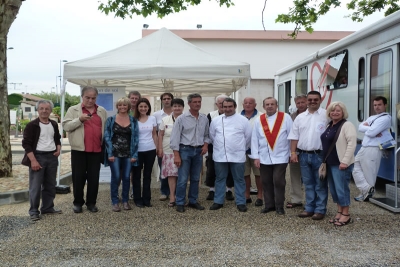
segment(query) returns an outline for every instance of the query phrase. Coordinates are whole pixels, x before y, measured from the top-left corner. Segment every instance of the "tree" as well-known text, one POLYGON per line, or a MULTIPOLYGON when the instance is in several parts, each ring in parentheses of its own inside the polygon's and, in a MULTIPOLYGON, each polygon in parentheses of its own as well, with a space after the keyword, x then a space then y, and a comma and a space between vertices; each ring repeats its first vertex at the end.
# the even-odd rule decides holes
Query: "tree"
MULTIPOLYGON (((140 15, 146 17, 154 13, 160 18, 172 13, 176 13, 186 9, 190 5, 197 5, 201 3, 201 0, 170 0, 166 1, 156 0, 106 0, 107 3, 101 3, 98 8, 107 15, 114 12, 116 17, 126 18, 135 15, 140 15)), ((343 5, 341 0, 293 0, 294 6, 289 8, 288 14, 279 14, 276 20, 277 23, 295 23, 294 31, 288 35, 295 39, 299 31, 303 28, 308 32, 313 33, 313 26, 321 16, 325 15, 329 10, 343 5)), ((399 10, 398 0, 351 0, 350 3, 346 4, 347 8, 354 13, 347 15, 354 21, 360 22, 365 17, 377 11, 386 9, 385 16, 393 13, 399 10)), ((229 7, 234 4, 234 0, 215 0, 222 6, 229 7)), ((263 14, 267 4, 267 0, 265 0, 262 12, 262 23, 264 27, 263 14)))
MULTIPOLYGON (((80 96, 75 96, 71 95, 67 92, 65 92, 65 110, 68 110, 69 107, 77 104, 80 103, 80 96)), ((54 103, 58 102, 57 101, 57 96, 55 93, 51 93, 42 91, 41 93, 36 93, 32 95, 45 99, 50 100, 54 103)), ((58 97, 58 100, 61 101, 60 97, 58 97)))
POLYGON ((12 177, 12 157, 9 132, 10 128, 7 82, 7 62, 6 58, 7 44, 7 37, 9 30, 19 11, 22 1, 20 0, 0 0, 0 178, 7 177, 12 177))
MULTIPOLYGON (((167 15, 171 13, 177 13, 183 10, 187 10, 187 7, 191 5, 196 5, 200 4, 202 0, 105 0, 108 2, 99 4, 99 9, 107 15, 110 13, 115 13, 115 16, 118 17, 124 18, 128 17, 132 18, 133 15, 140 15, 146 17, 154 13, 160 18, 162 18, 167 15)), ((216 0, 219 4, 221 6, 225 5, 227 7, 233 6, 233 0, 216 0)))
MULTIPOLYGON (((293 39, 296 37, 299 31, 303 28, 309 33, 313 33, 313 24, 315 24, 321 16, 325 15, 330 9, 342 6, 342 1, 336 0, 293 0, 294 6, 290 8, 288 14, 279 14, 276 20, 279 23, 294 23, 295 27, 293 31, 290 35, 293 39)), ((383 15, 387 16, 399 10, 400 9, 398 4, 399 0, 351 0, 350 3, 346 4, 347 9, 353 11, 353 13, 348 15, 353 21, 359 22, 363 21, 363 18, 372 14, 377 11, 386 10, 383 15)))

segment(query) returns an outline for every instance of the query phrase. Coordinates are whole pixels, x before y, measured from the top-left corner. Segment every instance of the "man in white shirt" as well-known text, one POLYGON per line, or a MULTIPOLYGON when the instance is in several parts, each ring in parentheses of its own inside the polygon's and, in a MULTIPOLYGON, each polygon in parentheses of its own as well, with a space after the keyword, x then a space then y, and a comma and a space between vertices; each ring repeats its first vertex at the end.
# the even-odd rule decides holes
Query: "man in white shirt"
POLYGON ((365 201, 372 197, 375 191, 375 183, 381 160, 382 152, 379 147, 379 139, 384 131, 388 131, 391 126, 391 116, 386 112, 387 104, 387 100, 384 96, 379 96, 374 99, 373 104, 376 115, 371 116, 364 122, 359 125, 359 131, 365 134, 362 142, 362 146, 356 155, 353 172, 353 176, 356 186, 360 191, 360 195, 354 198, 357 201, 365 201))
MULTIPOLYGON (((206 175, 206 179, 205 183, 209 188, 209 193, 205 200, 214 200, 215 190, 215 181, 216 177, 214 163, 212 156, 213 154, 213 148, 212 144, 209 144, 208 149, 208 155, 206 161, 207 170, 206 175)), ((215 98, 215 105, 217 106, 217 110, 210 112, 207 116, 210 125, 212 120, 224 113, 222 104, 225 98, 229 97, 226 95, 220 95, 215 98)), ((229 171, 226 184, 226 200, 235 200, 232 192, 233 182, 232 174, 229 171)))
POLYGON ((302 218, 310 217, 314 220, 321 220, 325 217, 328 194, 328 187, 326 179, 320 180, 318 172, 320 166, 323 160, 320 154, 322 149, 322 146, 320 138, 321 134, 325 131, 328 120, 326 114, 326 109, 320 108, 321 100, 321 94, 317 91, 310 91, 307 96, 308 108, 306 111, 298 115, 295 120, 291 131, 288 137, 291 142, 291 151, 290 162, 300 162, 301 173, 305 190, 306 200, 304 211, 297 215, 302 218))
MULTIPOLYGON (((172 109, 171 102, 174 98, 172 94, 168 92, 161 94, 160 98, 162 103, 162 109, 158 111, 153 113, 153 115, 156 119, 157 123, 157 132, 159 131, 159 127, 163 118, 170 115, 172 113, 172 109)), ((170 193, 168 182, 168 179, 161 179, 161 169, 162 157, 157 157, 160 171, 160 177, 159 175, 160 185, 160 194, 159 200, 164 201, 167 199, 170 193)))
POLYGON ((263 187, 263 192, 265 207, 261 212, 266 213, 276 210, 279 215, 285 214, 284 208, 286 179, 285 176, 290 154, 290 142, 287 138, 292 126, 292 120, 289 115, 278 111, 278 104, 276 99, 272 97, 267 97, 263 102, 263 106, 267 114, 263 114, 255 121, 252 133, 251 146, 251 156, 254 160, 254 165, 260 169, 260 174, 263 187))
MULTIPOLYGON (((263 206, 263 198, 262 185, 260 177, 260 172, 259 168, 255 167, 254 163, 254 159, 252 159, 247 155, 251 155, 251 149, 248 149, 246 152, 245 172, 246 192, 245 190, 246 203, 252 203, 252 200, 250 196, 251 192, 251 177, 250 177, 252 170, 255 177, 255 181, 257 189, 256 194, 257 192, 257 198, 255 202, 255 206, 263 206)), ((258 111, 256 108, 256 100, 252 97, 246 97, 243 101, 243 109, 241 115, 247 118, 252 129, 255 121, 259 119, 259 116, 264 113, 258 111)))
POLYGON ((239 211, 243 212, 247 211, 245 196, 244 165, 246 158, 245 154, 250 144, 251 132, 247 119, 235 112, 237 105, 235 101, 231 98, 225 98, 223 105, 224 114, 212 120, 210 127, 210 138, 213 144, 213 158, 216 172, 215 191, 214 203, 209 210, 216 210, 222 208, 224 203, 225 187, 229 169, 233 176, 236 199, 236 204, 239 211))

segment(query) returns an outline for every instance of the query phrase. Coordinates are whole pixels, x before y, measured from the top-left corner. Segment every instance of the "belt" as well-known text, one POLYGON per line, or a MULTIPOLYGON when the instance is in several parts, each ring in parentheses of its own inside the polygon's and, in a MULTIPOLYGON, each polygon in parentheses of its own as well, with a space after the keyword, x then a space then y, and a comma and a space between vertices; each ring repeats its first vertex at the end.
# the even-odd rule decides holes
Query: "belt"
POLYGON ((195 148, 200 148, 203 146, 199 145, 201 146, 192 146, 188 145, 180 144, 180 147, 184 147, 195 148))
POLYGON ((318 154, 322 152, 322 150, 312 150, 308 151, 299 149, 296 149, 301 153, 316 154, 318 154))
POLYGON ((46 154, 52 154, 56 151, 35 151, 34 155, 35 154, 43 154, 41 155, 46 154))

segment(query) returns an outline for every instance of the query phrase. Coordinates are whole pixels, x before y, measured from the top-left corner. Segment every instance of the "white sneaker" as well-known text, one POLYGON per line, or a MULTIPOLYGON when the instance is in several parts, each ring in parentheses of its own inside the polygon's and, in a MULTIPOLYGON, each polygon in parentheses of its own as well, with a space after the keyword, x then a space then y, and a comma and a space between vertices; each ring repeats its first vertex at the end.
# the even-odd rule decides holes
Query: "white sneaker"
POLYGON ((365 192, 361 192, 359 196, 355 197, 354 200, 360 202, 366 201, 369 197, 369 191, 365 192))
POLYGON ((165 195, 161 195, 159 198, 160 201, 164 201, 167 200, 167 196, 165 195))

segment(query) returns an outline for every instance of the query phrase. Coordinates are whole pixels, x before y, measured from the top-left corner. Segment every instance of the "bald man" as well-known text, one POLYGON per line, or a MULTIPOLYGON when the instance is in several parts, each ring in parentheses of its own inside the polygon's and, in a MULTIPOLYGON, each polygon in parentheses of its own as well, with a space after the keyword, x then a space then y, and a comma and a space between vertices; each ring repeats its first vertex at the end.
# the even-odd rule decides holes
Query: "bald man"
MULTIPOLYGON (((248 157, 251 153, 250 148, 246 152, 245 173, 245 177, 246 189, 245 191, 246 203, 252 203, 252 200, 250 196, 251 179, 250 176, 252 170, 255 177, 256 184, 257 188, 257 198, 255 202, 255 206, 263 206, 263 200, 262 185, 260 177, 260 172, 259 168, 256 168, 254 164, 254 160, 248 157)), ((262 113, 257 110, 256 107, 257 104, 255 98, 251 97, 246 97, 243 101, 243 109, 241 114, 249 120, 249 125, 253 128, 254 123, 259 117, 262 113)))

